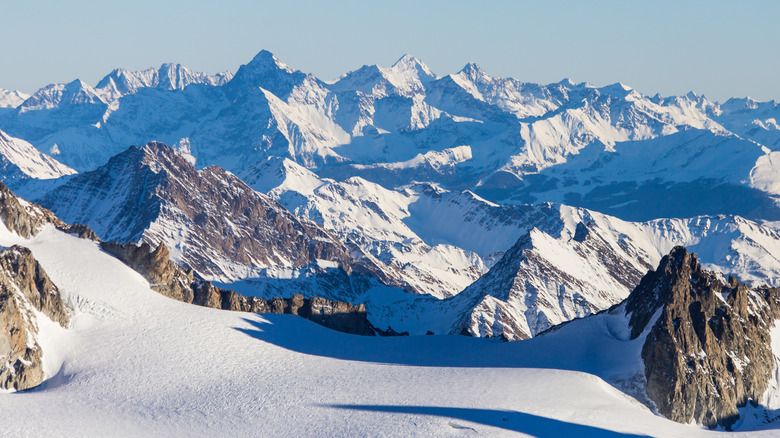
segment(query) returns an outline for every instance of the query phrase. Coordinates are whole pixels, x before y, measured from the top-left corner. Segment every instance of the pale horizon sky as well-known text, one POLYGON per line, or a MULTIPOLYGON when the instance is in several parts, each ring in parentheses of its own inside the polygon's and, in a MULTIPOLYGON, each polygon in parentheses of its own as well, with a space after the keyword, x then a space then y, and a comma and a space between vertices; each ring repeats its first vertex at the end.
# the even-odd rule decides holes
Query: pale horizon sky
POLYGON ((50 83, 66 83, 78 78, 93 85, 116 67, 138 70, 173 61, 206 73, 236 70, 265 48, 292 67, 329 81, 365 64, 388 66, 407 52, 424 61, 438 76, 458 72, 467 62, 475 62, 493 76, 512 77, 523 81, 549 84, 565 78, 601 86, 621 81, 645 94, 678 95, 693 91, 715 100, 749 96, 759 100, 780 100, 780 56, 777 43, 780 39, 780 2, 767 0, 723 1, 552 1, 540 2, 497 0, 482 2, 455 0, 374 2, 353 0, 266 2, 228 0, 218 3, 204 1, 144 0, 118 3, 89 0, 54 1, 32 0, 20 1, 0 0, 0 87, 30 93, 50 83))

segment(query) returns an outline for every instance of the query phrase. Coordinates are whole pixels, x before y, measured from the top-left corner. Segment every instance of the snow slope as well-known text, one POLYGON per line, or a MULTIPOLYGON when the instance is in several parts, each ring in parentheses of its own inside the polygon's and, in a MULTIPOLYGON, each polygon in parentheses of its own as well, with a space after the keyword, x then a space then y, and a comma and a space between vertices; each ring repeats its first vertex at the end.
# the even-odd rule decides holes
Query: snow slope
MULTIPOLYGON (((390 338, 357 337, 331 331, 294 316, 242 314, 198 307, 170 300, 151 291, 142 277, 101 251, 95 244, 48 228, 30 241, 0 230, 0 245, 16 243, 28 246, 76 310, 71 328, 42 327, 48 381, 37 390, 16 394, 0 394, 0 408, 4 414, 2 436, 210 436, 227 433, 238 436, 470 436, 476 433, 491 436, 716 436, 715 432, 667 421, 607 383, 624 387, 619 378, 634 375, 639 343, 621 340, 618 334, 626 319, 606 315, 575 322, 555 333, 529 341, 508 343, 454 336, 390 338)), ((776 432, 768 429, 737 436, 771 436, 776 432)))
POLYGON ((36 149, 29 143, 23 140, 11 137, 0 130, 0 181, 7 182, 14 179, 52 179, 76 173, 75 171, 36 149))

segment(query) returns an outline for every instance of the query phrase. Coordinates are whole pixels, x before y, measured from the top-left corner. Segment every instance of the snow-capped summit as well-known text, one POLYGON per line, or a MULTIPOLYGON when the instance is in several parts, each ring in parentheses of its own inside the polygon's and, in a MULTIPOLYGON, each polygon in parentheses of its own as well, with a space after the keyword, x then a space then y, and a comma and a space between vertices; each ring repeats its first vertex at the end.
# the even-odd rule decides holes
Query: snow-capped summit
POLYGON ((390 67, 382 67, 375 65, 365 65, 354 71, 347 73, 337 81, 329 86, 331 90, 344 93, 359 91, 363 94, 379 98, 391 95, 410 97, 417 95, 424 95, 426 88, 437 76, 420 60, 410 55, 404 55, 390 67))
MULTIPOLYGON (((116 70, 95 90, 80 82, 43 88, 18 108, 0 112, 0 127, 10 135, 28 141, 44 153, 59 151, 58 160, 80 171, 92 169, 131 144, 143 144, 154 139, 184 146, 199 167, 215 164, 238 174, 274 156, 287 158, 326 177, 357 176, 393 188, 426 179, 447 188, 468 189, 493 202, 526 202, 542 198, 594 208, 611 208, 611 214, 621 214, 622 209, 612 209, 648 192, 629 187, 622 202, 599 194, 617 192, 612 183, 590 179, 590 185, 564 185, 561 174, 575 163, 585 162, 605 167, 622 150, 652 150, 646 142, 667 143, 658 139, 684 140, 675 133, 691 129, 708 131, 717 136, 735 134, 764 154, 780 149, 777 103, 733 100, 720 105, 700 96, 648 97, 620 83, 602 87, 568 81, 544 85, 491 76, 473 63, 457 73, 438 78, 418 59, 405 55, 391 67, 365 66, 330 84, 290 67, 264 49, 230 79, 196 74, 176 64, 134 73, 116 70), (430 157, 452 157, 444 166, 430 166, 430 157), (126 95, 130 90, 152 86, 166 89, 126 95), (185 87, 195 81, 205 86, 185 87)), ((758 172, 729 169, 737 186, 751 190, 772 187, 773 164, 767 157, 758 172)), ((680 149, 689 157, 703 157, 696 162, 730 162, 722 155, 739 141, 706 152, 712 142, 693 142, 680 149)), ((666 167, 653 188, 676 185, 690 164, 656 157, 654 168, 666 167)), ((700 166, 686 183, 699 179, 723 180, 715 170, 700 166)), ((648 212, 630 219, 657 217, 648 212)), ((727 209, 723 213, 745 213, 727 209)))
POLYGON ((437 77, 428 66, 418 59, 410 55, 405 54, 388 69, 383 69, 383 76, 402 94, 409 95, 417 93, 423 93, 428 84, 437 77))
POLYGON ((463 67, 457 74, 459 75, 463 75, 473 82, 484 80, 485 78, 490 79, 489 75, 478 65, 476 63, 470 62, 463 67))
POLYGON ((233 77, 229 72, 219 73, 213 76, 204 73, 194 72, 180 64, 170 63, 164 63, 158 69, 153 68, 137 71, 130 71, 123 69, 116 69, 103 78, 95 88, 109 90, 113 87, 121 96, 134 93, 141 88, 156 88, 168 90, 181 90, 191 84, 203 84, 213 86, 223 85, 233 77))
POLYGON ((262 50, 248 63, 241 66, 231 80, 227 82, 224 88, 229 95, 236 96, 241 90, 262 88, 269 91, 282 100, 287 100, 293 89, 307 78, 306 74, 291 68, 267 50, 262 50))
POLYGON ((351 301, 366 289, 387 284, 402 285, 393 270, 350 248, 314 222, 296 216, 267 196, 253 190, 234 175, 216 166, 198 170, 167 145, 152 142, 142 147, 132 147, 97 169, 77 175, 43 196, 40 202, 71 223, 88 223, 101 239, 123 242, 145 242, 155 247, 162 242, 169 248, 172 260, 193 269, 206 279, 224 281, 254 278, 263 285, 263 290, 277 296, 283 291, 291 292, 289 283, 280 282, 279 278, 301 278, 296 286, 303 292, 306 287, 312 294, 320 289, 322 295, 349 297, 351 301))
POLYGON ((84 105, 106 105, 106 103, 97 91, 92 87, 80 80, 76 79, 66 84, 51 84, 39 90, 22 103, 19 107, 20 112, 47 110, 57 109, 69 106, 84 105))
POLYGON ((7 90, 0 87, 0 108, 15 108, 22 104, 24 101, 30 97, 30 95, 19 91, 13 90, 7 90))

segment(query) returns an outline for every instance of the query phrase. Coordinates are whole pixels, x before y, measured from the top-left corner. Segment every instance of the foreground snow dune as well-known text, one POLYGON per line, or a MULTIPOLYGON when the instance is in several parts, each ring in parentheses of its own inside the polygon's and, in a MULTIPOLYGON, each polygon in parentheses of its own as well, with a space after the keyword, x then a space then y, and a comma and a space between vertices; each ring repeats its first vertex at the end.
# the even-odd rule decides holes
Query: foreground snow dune
MULTIPOLYGON (((301 318, 284 315, 259 315, 216 310, 175 302, 152 291, 141 276, 97 248, 95 242, 79 239, 49 227, 27 241, 0 227, 0 246, 18 244, 29 247, 75 311, 69 330, 40 317, 41 341, 48 380, 34 391, 0 395, 0 436, 526 436, 695 436, 716 434, 694 426, 681 425, 664 419, 603 380, 631 371, 634 364, 615 359, 630 356, 638 346, 611 332, 617 322, 601 316, 573 322, 557 332, 528 341, 508 343, 457 336, 431 336, 392 338, 362 337, 333 332, 301 318)), ((772 429, 745 435, 773 436, 772 429)))

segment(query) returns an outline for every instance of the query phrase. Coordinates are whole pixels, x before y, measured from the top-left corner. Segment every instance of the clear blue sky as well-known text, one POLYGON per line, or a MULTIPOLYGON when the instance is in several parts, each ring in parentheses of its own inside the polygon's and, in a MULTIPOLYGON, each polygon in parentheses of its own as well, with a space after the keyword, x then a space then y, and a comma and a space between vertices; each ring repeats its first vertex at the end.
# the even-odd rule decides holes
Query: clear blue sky
POLYGON ((199 1, 136 0, 119 2, 78 0, 61 1, 0 0, 0 87, 31 92, 49 83, 66 82, 79 78, 93 85, 115 67, 139 69, 174 61, 208 73, 236 69, 262 49, 268 49, 291 66, 327 80, 366 64, 389 65, 405 53, 419 57, 441 76, 455 72, 473 60, 494 76, 510 76, 526 81, 549 83, 565 78, 602 85, 620 81, 644 93, 679 94, 692 90, 720 101, 732 96, 750 96, 761 100, 780 99, 780 2, 772 0, 710 1, 505 1, 369 1, 199 1))

